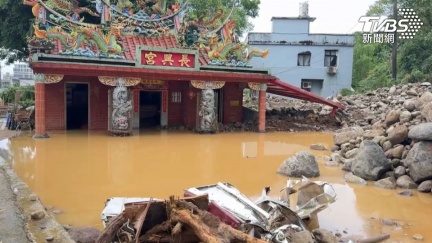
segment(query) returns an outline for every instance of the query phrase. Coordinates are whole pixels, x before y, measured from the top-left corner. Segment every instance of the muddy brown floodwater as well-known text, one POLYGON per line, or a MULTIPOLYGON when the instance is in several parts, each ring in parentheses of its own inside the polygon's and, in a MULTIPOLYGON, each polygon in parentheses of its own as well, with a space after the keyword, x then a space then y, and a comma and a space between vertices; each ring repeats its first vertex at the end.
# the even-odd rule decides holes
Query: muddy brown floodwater
MULTIPOLYGON (((5 140, 0 145, 10 150, 12 155, 11 164, 19 175, 40 197, 43 203, 64 212, 56 216, 60 223, 76 226, 94 226, 102 229, 100 215, 106 199, 112 197, 151 197, 166 198, 173 194, 182 195, 183 189, 206 184, 212 184, 220 181, 229 182, 237 187, 246 195, 252 198, 258 197, 263 186, 272 186, 275 197, 286 182, 286 178, 275 173, 281 162, 299 150, 308 150, 311 143, 322 143, 328 147, 332 146, 332 133, 230 133, 211 135, 202 135, 186 132, 154 132, 142 132, 131 137, 111 137, 104 133, 70 132, 66 134, 52 134, 50 139, 36 140, 26 137, 22 137, 5 140)), ((319 180, 331 182, 338 194, 338 200, 327 209, 319 214, 319 226, 346 235, 367 236, 385 232, 392 235, 390 242, 414 242, 412 234, 422 234, 425 242, 432 242, 431 220, 432 210, 432 195, 414 192, 413 197, 397 196, 397 190, 386 190, 371 186, 347 185, 343 179, 343 172, 340 167, 325 167, 324 160, 320 159, 321 176, 319 180), (378 219, 382 218, 392 219, 401 224, 400 227, 382 225, 378 219)), ((311 151, 319 158, 330 153, 329 151, 311 151)))

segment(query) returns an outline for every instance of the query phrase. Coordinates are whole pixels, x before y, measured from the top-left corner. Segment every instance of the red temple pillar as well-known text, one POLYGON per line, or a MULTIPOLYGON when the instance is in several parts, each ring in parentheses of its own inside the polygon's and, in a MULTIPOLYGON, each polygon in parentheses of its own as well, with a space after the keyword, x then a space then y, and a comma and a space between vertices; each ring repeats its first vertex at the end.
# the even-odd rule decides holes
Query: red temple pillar
POLYGON ((261 132, 265 132, 266 130, 266 93, 267 85, 265 84, 261 84, 260 87, 259 94, 258 113, 258 123, 259 123, 258 127, 258 131, 261 132))
POLYGON ((45 75, 41 74, 35 74, 35 133, 33 137, 34 138, 47 138, 49 137, 46 132, 46 128, 45 97, 45 75))

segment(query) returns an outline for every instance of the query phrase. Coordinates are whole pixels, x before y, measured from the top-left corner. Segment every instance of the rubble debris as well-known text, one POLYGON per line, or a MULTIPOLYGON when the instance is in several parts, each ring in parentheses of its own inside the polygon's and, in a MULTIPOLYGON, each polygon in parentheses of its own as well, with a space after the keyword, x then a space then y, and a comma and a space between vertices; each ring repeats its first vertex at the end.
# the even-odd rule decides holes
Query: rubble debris
POLYGON ((302 180, 295 182, 288 180, 285 188, 281 192, 286 196, 279 200, 273 200, 267 196, 271 189, 270 187, 265 187, 260 198, 254 202, 242 194, 233 186, 227 183, 222 183, 186 189, 183 198, 176 198, 172 195, 167 201, 159 199, 145 198, 113 198, 108 200, 102 214, 102 218, 105 228, 97 239, 95 243, 109 243, 115 241, 123 243, 176 242, 243 242, 258 243, 262 242, 289 243, 296 233, 305 231, 313 237, 302 220, 316 217, 317 213, 325 208, 337 198, 333 189, 328 183, 320 182, 310 182, 306 177, 302 180), (298 193, 296 212, 290 210, 289 194, 298 193), (298 185, 298 189, 293 188, 298 185))
POLYGON ((208 201, 208 196, 202 196, 180 199, 176 199, 172 195, 168 201, 151 201, 136 205, 127 206, 124 212, 113 219, 102 234, 96 241, 98 243, 108 243, 113 241, 115 237, 119 237, 120 242, 172 242, 173 239, 176 242, 207 242, 211 243, 222 242, 231 242, 262 243, 266 242, 256 238, 233 228, 220 221, 217 217, 205 210, 205 208, 200 208, 201 203, 195 203, 198 201, 208 201), (156 210, 163 208, 166 209, 162 211, 156 210), (134 228, 136 231, 135 236, 133 232, 134 228))
MULTIPOLYGON (((396 188, 415 189, 419 191, 430 193, 426 184, 419 188, 419 184, 432 179, 432 160, 430 154, 432 147, 432 86, 429 81, 424 84, 403 84, 387 88, 381 88, 366 94, 360 94, 344 97, 337 97, 346 108, 345 112, 349 114, 341 121, 343 129, 336 131, 334 138, 335 149, 331 159, 345 165, 345 169, 364 179, 376 181, 390 177, 391 181, 396 180, 396 188), (370 156, 378 159, 382 162, 378 164, 369 163, 373 160, 364 160, 358 161, 358 156, 362 154, 360 146, 364 140, 372 140, 377 144, 376 148, 381 147, 378 157, 370 156), (368 168, 367 171, 379 171, 379 173, 373 176, 362 173, 361 168, 368 168), (356 162, 352 163, 350 158, 354 153, 350 151, 358 147, 356 162), (353 144, 348 140, 353 140, 353 144), (391 166, 383 166, 387 164, 391 166)), ((393 189, 392 185, 387 189, 393 189)))

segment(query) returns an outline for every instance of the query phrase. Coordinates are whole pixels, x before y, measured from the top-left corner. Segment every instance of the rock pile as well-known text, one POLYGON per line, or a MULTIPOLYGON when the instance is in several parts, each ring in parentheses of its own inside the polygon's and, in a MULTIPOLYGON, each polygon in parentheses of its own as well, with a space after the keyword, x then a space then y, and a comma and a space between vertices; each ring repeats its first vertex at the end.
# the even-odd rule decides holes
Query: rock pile
MULTIPOLYGON (((333 131, 340 128, 342 124, 341 122, 344 118, 339 114, 335 117, 328 116, 332 108, 317 103, 313 103, 306 101, 285 98, 278 96, 272 96, 268 95, 266 105, 266 127, 268 132, 275 131, 333 131)), ((234 127, 225 125, 224 129, 218 129, 224 131, 240 130, 247 131, 255 131, 259 123, 254 119, 244 123, 234 127)), ((250 98, 245 96, 243 102, 243 106, 247 109, 257 112, 258 110, 258 100, 254 97, 250 98)))
POLYGON ((341 102, 346 104, 347 111, 350 115, 349 119, 343 121, 344 128, 336 131, 334 135, 334 152, 331 157, 334 161, 344 164, 343 169, 353 173, 349 177, 352 182, 354 175, 366 180, 375 181, 375 186, 391 189, 395 188, 416 189, 422 192, 431 192, 432 186, 432 90, 430 83, 410 84, 377 90, 362 96, 358 95, 341 98, 341 102))

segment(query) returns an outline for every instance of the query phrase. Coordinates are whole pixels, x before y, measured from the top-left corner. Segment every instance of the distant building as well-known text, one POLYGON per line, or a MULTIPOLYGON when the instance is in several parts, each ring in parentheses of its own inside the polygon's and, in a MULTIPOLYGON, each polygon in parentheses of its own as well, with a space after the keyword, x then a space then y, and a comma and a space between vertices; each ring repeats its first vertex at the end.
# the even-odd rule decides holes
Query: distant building
POLYGON ((6 72, 3 76, 3 78, 1 80, 1 88, 5 88, 11 86, 13 81, 11 80, 13 80, 13 76, 8 72, 6 72))
POLYGON ((269 56, 265 59, 252 59, 251 64, 257 68, 268 68, 273 76, 277 77, 281 80, 324 97, 335 95, 343 88, 351 88, 353 63, 353 51, 354 35, 340 34, 311 34, 309 31, 310 23, 316 19, 308 16, 308 4, 303 2, 300 6, 300 13, 299 17, 274 17, 271 19, 272 23, 272 33, 249 33, 247 37, 246 42, 252 47, 262 49, 270 49, 269 56))
POLYGON ((33 72, 33 71, 29 66, 27 63, 16 63, 18 64, 14 64, 13 73, 13 83, 18 86, 23 86, 34 85, 33 72))

